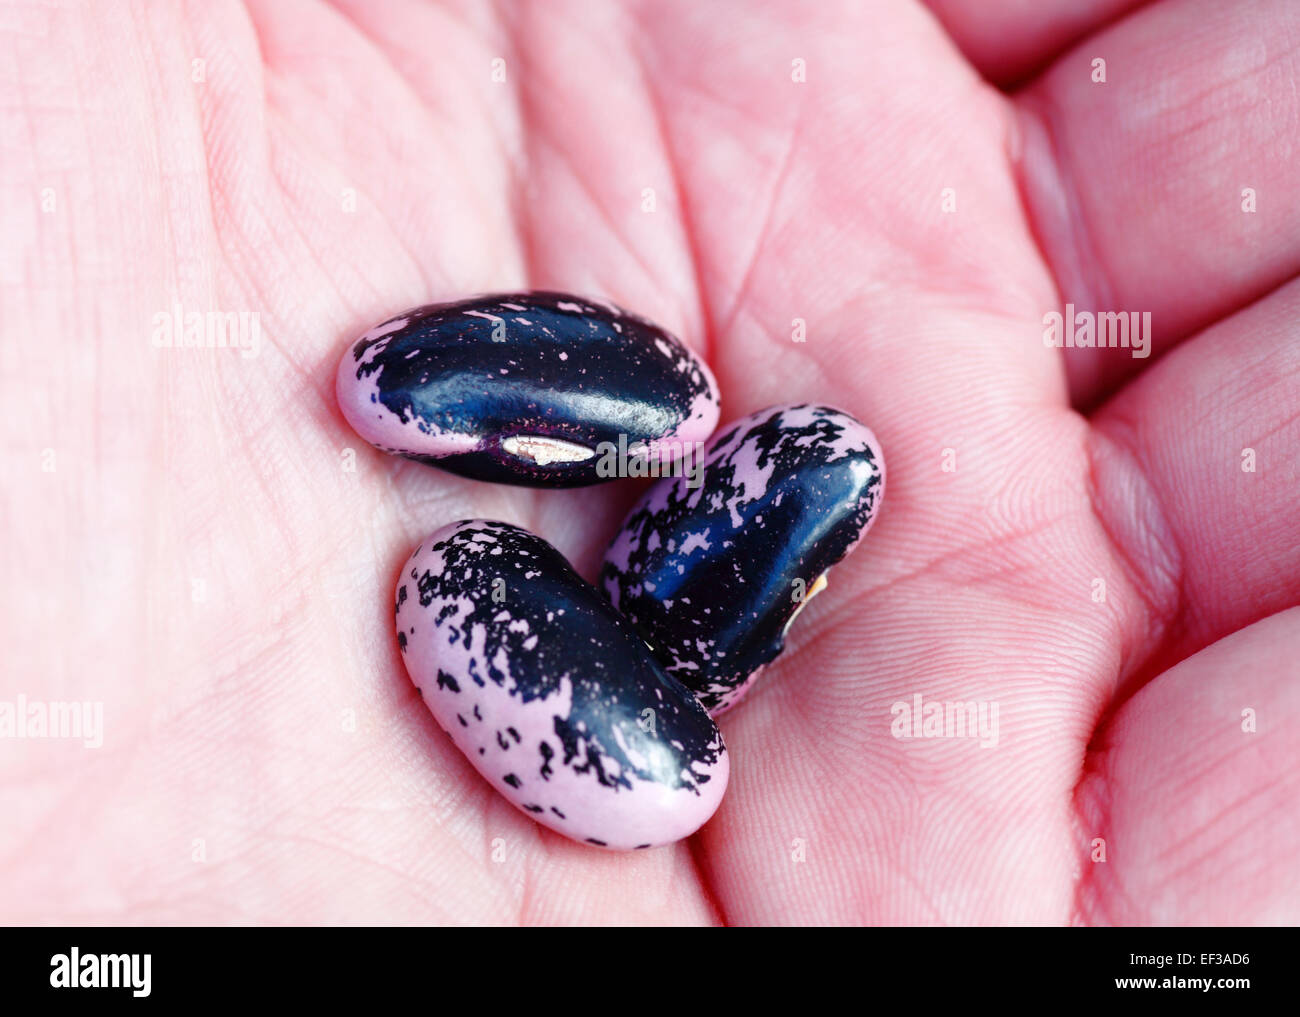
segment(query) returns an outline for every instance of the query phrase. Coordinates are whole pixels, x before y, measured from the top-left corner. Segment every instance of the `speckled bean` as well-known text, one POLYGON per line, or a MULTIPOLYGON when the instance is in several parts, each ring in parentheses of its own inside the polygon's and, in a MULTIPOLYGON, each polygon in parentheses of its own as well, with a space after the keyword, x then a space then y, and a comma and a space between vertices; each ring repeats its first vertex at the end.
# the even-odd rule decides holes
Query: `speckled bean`
POLYGON ((610 601, 635 625, 669 673, 694 690, 711 713, 718 714, 738 702, 760 669, 782 652, 786 630, 807 600, 825 585, 825 572, 850 552, 873 523, 884 491, 884 462, 873 432, 847 414, 827 407, 799 405, 769 408, 721 429, 706 448, 698 487, 682 477, 661 480, 635 505, 606 553, 601 582, 610 601))
POLYGON ((383 450, 481 480, 537 486, 570 487, 611 479, 599 471, 601 444, 623 445, 667 461, 685 444, 705 441, 718 423, 718 388, 707 366, 674 336, 645 320, 608 305, 559 293, 536 292, 488 296, 409 310, 369 330, 350 347, 340 363, 335 387, 342 414, 363 439, 383 450))
POLYGON ((536 821, 579 842, 628 850, 665 844, 690 835, 713 814, 727 785, 729 763, 721 733, 696 698, 658 665, 632 627, 546 541, 512 524, 471 519, 442 528, 421 543, 402 569, 396 593, 396 630, 405 665, 429 710, 465 756, 494 788, 536 821))

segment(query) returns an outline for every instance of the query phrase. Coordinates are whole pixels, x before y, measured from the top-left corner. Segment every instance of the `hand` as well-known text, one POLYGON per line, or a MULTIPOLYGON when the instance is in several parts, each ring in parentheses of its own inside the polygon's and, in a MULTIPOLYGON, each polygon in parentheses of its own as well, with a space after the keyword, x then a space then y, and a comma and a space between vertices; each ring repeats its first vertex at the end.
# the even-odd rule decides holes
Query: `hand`
POLYGON ((1000 3, 934 0, 938 16, 913 3, 372 4, 295 2, 17 8, 4 39, 5 261, 5 699, 102 701, 103 748, 66 740, 0 739, 5 809, 0 895, 8 922, 485 922, 1286 923, 1300 919, 1300 683, 1300 516, 1296 511, 1300 396, 1298 175, 1285 142, 1300 110, 1294 87, 1300 14, 1284 0, 1222 6, 1203 0, 1000 3), (726 421, 773 403, 810 399, 849 409, 881 436, 890 475, 880 523, 793 627, 788 651, 722 725, 733 755, 732 785, 719 813, 691 843, 628 856, 572 844, 514 812, 437 730, 403 671, 390 624, 396 569, 424 534, 459 517, 518 521, 556 544, 590 578, 638 484, 552 493, 477 484, 369 450, 342 422, 330 384, 339 355, 364 328, 413 303, 529 286, 600 295, 657 320, 703 352, 719 377, 726 421), (1082 312, 1151 311, 1153 353, 1046 347, 1044 317, 1069 302, 1082 312), (970 738, 894 738, 895 705, 916 697, 998 707, 997 745, 970 738), (258 353, 155 346, 158 320, 181 310, 248 312, 260 325, 258 353), (1003 94, 980 74, 1031 83, 1003 94))

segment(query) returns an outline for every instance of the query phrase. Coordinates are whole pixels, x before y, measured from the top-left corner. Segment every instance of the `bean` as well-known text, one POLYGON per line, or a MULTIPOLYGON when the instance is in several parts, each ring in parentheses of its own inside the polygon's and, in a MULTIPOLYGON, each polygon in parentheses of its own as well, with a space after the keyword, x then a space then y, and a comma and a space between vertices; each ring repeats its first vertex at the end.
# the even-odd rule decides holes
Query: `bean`
POLYGON ((411 309, 369 330, 352 345, 340 362, 336 383, 337 400, 346 419, 361 437, 382 450, 480 480, 535 486, 564 487, 587 485, 612 478, 605 450, 621 445, 646 458, 675 459, 683 446, 706 440, 718 423, 718 388, 708 368, 679 340, 650 322, 608 305, 559 293, 534 292, 490 296, 411 309))
POLYGON ((501 794, 536 821, 578 841, 619 850, 671 843, 694 832, 713 814, 727 785, 729 762, 721 734, 693 694, 658 665, 637 633, 547 542, 514 524, 472 519, 441 528, 422 543, 403 567, 396 593, 396 629, 405 665, 430 711, 463 754, 501 794))
POLYGON ((659 480, 631 511, 606 554, 600 581, 609 599, 637 628, 668 672, 692 689, 715 716, 739 701, 759 671, 782 651, 787 630, 805 603, 826 585, 825 572, 854 548, 875 519, 884 489, 884 461, 873 433, 847 413, 821 406, 797 405, 769 408, 722 429, 707 446, 697 474, 659 480))

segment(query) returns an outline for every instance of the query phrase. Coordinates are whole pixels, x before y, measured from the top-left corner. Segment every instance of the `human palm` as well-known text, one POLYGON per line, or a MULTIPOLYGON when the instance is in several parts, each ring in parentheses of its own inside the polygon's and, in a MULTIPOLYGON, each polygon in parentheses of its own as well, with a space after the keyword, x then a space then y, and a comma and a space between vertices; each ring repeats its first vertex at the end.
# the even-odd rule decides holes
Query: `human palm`
POLYGON ((950 1, 934 5, 978 66, 1001 79, 1053 65, 1011 97, 985 84, 931 12, 913 4, 335 4, 281 2, 20 9, 7 47, 5 173, 18 206, 4 242, 7 577, 6 696, 103 700, 104 747, 0 740, 5 815, 0 890, 5 920, 76 922, 1291 922, 1300 914, 1299 783, 1300 519, 1295 511, 1300 354, 1294 341, 1300 249, 1293 163, 1271 147, 1297 116, 1294 9, 1167 0, 1100 29, 1131 4, 1001 6, 950 1), (550 540, 589 577, 639 486, 633 480, 571 492, 483 485, 371 451, 345 425, 333 399, 333 368, 349 340, 396 310, 426 301, 543 286, 606 298, 662 323, 705 355, 721 385, 724 422, 776 402, 817 401, 850 410, 879 434, 890 473, 881 519, 791 630, 788 649, 721 725, 733 757, 730 789, 717 815, 690 843, 625 855, 580 846, 536 825, 497 796, 439 731, 404 674, 390 624, 397 567, 428 531, 465 516, 514 520, 550 540), (1069 301, 1089 310, 1151 310, 1157 356, 1044 346, 1042 316, 1069 301), (179 302, 185 310, 248 310, 261 316, 260 352, 155 348, 150 321, 179 302), (916 696, 999 706, 999 741, 893 738, 893 705, 916 696))

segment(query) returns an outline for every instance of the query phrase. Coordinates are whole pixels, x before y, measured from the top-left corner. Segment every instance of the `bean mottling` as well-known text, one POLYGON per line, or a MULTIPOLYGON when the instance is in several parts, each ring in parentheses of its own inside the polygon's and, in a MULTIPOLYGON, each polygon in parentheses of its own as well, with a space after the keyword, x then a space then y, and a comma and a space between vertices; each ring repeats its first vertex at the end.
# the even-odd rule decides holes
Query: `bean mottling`
POLYGON ((538 822, 580 842, 619 850, 667 844, 691 834, 714 813, 726 787, 729 768, 723 737, 698 700, 656 662, 637 633, 548 543, 517 525, 471 519, 443 527, 423 542, 403 567, 396 591, 395 621, 403 660, 428 709, 460 750, 497 791, 538 822))
POLYGON ((599 471, 601 443, 643 450, 664 447, 661 459, 672 459, 681 445, 706 441, 719 420, 718 388, 706 365, 675 337, 652 323, 613 306, 560 293, 532 292, 489 296, 411 309, 367 331, 344 354, 336 378, 337 399, 344 416, 361 437, 380 449, 475 479, 532 486, 571 487, 612 479, 599 471))
POLYGON ((694 487, 686 476, 659 480, 631 511, 607 552, 600 581, 611 602, 635 625, 669 673, 691 688, 712 713, 718 714, 739 701, 759 671, 782 651, 786 631, 807 600, 826 585, 825 573, 855 547, 875 520, 884 490, 884 461, 874 434, 847 413, 823 406, 795 405, 770 408, 722 428, 705 449, 700 483, 694 487))

